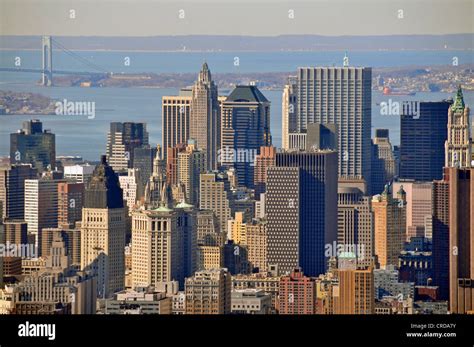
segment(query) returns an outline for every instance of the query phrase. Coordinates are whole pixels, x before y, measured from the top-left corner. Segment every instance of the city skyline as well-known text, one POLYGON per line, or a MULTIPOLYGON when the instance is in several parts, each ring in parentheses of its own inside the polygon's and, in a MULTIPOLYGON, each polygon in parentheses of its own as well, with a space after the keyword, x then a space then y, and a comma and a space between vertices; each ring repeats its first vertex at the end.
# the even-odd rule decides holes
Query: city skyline
POLYGON ((4 0, 0 18, 0 100, 0 310, 0 345, 59 343, 79 334, 84 342, 121 339, 121 343, 154 340, 215 342, 219 332, 245 343, 254 339, 250 331, 267 338, 310 336, 330 344, 371 343, 462 345, 461 341, 472 339, 474 309, 474 122, 471 108, 474 103, 473 0, 327 1, 218 0, 174 2, 170 0, 105 0, 101 1, 55 0, 4 0))

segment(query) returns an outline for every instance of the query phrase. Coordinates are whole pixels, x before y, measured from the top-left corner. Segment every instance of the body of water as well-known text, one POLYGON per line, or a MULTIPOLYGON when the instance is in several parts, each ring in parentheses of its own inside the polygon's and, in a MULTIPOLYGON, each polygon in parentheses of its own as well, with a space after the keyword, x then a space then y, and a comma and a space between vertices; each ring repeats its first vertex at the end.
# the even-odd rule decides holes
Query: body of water
MULTIPOLYGON (((117 121, 146 122, 152 145, 161 143, 161 97, 167 95, 177 95, 178 89, 140 88, 95 88, 55 87, 47 88, 35 85, 40 75, 28 73, 0 73, 0 90, 6 90, 39 93, 59 100, 95 102, 96 114, 95 119, 90 119, 85 116, 0 116, 0 156, 9 155, 9 134, 21 128, 22 121, 38 117, 47 129, 56 134, 57 155, 79 155, 88 160, 97 160, 105 151, 107 134, 110 122, 117 121)), ((124 72, 196 72, 196 78, 203 61, 207 61, 212 72, 262 72, 295 71, 300 66, 340 66, 344 52, 270 52, 202 53, 174 52, 170 53, 126 52, 78 52, 83 56, 97 64, 105 67, 107 71, 124 72), (131 66, 127 67, 123 66, 124 57, 130 57, 131 66), (239 57, 239 66, 234 65, 234 57, 239 57)), ((460 63, 473 63, 472 52, 428 51, 415 52, 411 51, 401 52, 354 52, 349 55, 351 65, 379 67, 383 66, 430 65, 451 64, 453 56, 457 56, 460 63)), ((394 101, 411 100, 438 101, 454 96, 446 93, 418 93, 414 96, 384 96, 380 93, 372 92, 372 128, 389 128, 392 144, 399 144, 399 116, 381 116, 377 104, 390 98, 394 101)), ((275 146, 281 146, 281 99, 282 91, 273 91, 262 90, 263 94, 271 101, 271 129, 275 146)), ((41 59, 39 51, 0 51, 0 66, 7 67, 13 64, 15 57, 21 57, 22 68, 38 68, 41 59)), ((63 70, 85 70, 82 66, 63 53, 54 51, 54 69, 63 70)), ((474 103, 474 93, 465 93, 466 104, 474 103)))

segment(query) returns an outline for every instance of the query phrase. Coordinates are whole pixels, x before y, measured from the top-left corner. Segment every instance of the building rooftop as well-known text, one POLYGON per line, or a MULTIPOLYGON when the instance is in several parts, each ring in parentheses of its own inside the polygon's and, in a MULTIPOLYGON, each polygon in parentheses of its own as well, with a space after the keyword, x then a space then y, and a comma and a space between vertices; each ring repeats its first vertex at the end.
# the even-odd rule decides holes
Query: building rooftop
POLYGON ((256 86, 250 86, 238 85, 231 93, 227 98, 226 101, 250 102, 268 102, 268 100, 260 91, 256 86))

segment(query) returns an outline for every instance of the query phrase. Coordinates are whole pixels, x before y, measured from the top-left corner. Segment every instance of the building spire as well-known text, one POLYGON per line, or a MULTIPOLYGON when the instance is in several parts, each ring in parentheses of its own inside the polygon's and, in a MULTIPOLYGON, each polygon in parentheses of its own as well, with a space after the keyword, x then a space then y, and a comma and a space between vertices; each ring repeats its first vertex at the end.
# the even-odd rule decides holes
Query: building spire
POLYGON ((155 177, 161 177, 162 172, 161 171, 161 160, 162 162, 161 153, 161 146, 157 146, 157 151, 154 159, 153 160, 153 167, 152 176, 155 177))
POLYGON ((454 102, 452 106, 452 110, 456 112, 457 111, 463 111, 465 107, 461 85, 459 85, 458 88, 456 96, 454 102))
POLYGON ((170 208, 169 207, 169 191, 168 186, 166 182, 163 182, 161 193, 160 207, 170 208))
POLYGON ((211 73, 209 69, 208 65, 206 61, 204 61, 201 70, 199 74, 199 81, 210 83, 212 78, 211 77, 211 73))

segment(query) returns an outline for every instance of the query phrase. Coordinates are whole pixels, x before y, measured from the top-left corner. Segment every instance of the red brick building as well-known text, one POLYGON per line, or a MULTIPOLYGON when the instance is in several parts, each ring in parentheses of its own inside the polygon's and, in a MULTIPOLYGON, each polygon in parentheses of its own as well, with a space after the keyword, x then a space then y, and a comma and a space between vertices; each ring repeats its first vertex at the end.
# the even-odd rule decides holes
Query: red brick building
POLYGON ((297 315, 304 314, 316 314, 316 287, 315 278, 305 277, 301 269, 295 269, 290 275, 282 277, 280 281, 279 293, 280 307, 279 314, 293 314, 297 315))

